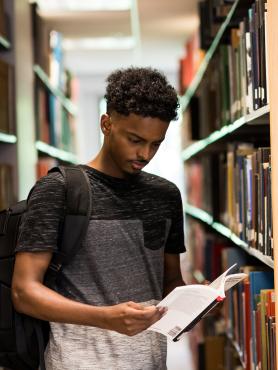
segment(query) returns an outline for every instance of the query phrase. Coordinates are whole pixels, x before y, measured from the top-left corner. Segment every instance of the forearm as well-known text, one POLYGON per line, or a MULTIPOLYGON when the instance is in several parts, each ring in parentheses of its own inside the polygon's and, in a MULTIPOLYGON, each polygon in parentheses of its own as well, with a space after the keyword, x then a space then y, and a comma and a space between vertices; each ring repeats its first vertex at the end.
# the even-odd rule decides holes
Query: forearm
POLYGON ((13 299, 15 307, 18 311, 34 317, 48 321, 97 327, 114 331, 131 336, 140 333, 162 317, 164 313, 164 309, 158 309, 154 306, 145 307, 137 303, 131 302, 122 303, 112 306, 94 306, 77 302, 66 298, 38 282, 31 282, 23 288, 15 284, 13 288, 13 299))
POLYGON ((13 300, 15 307, 19 312, 47 321, 60 322, 83 325, 95 326, 97 327, 106 328, 107 324, 106 316, 108 307, 99 307, 81 303, 72 300, 64 297, 56 292, 50 289, 38 282, 33 282, 24 288, 13 287, 13 300))

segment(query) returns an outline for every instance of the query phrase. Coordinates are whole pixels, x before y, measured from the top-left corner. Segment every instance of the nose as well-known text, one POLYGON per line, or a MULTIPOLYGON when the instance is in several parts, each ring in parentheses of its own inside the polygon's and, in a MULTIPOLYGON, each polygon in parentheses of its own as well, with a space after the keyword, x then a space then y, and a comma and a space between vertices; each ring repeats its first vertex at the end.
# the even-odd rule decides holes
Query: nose
POLYGON ((137 156, 138 154, 138 159, 144 161, 146 161, 149 162, 153 155, 151 147, 148 145, 143 145, 138 151, 137 156))

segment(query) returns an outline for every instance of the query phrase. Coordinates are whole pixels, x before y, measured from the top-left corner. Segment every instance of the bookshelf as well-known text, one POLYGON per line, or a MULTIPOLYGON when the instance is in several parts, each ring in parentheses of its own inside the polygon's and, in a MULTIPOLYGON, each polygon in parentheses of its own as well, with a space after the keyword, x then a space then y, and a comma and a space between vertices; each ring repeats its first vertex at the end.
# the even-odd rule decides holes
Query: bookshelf
POLYGON ((183 112, 187 108, 190 101, 197 89, 206 71, 210 61, 214 54, 224 33, 228 26, 238 6, 239 0, 236 0, 233 5, 230 11, 225 20, 222 24, 208 51, 207 51, 203 60, 199 68, 186 92, 180 99, 180 105, 183 112))
POLYGON ((35 78, 34 84, 35 112, 35 126, 36 136, 34 145, 38 153, 37 172, 38 177, 45 175, 48 169, 61 163, 66 164, 75 164, 78 162, 76 152, 76 131, 75 122, 78 111, 76 106, 71 99, 74 98, 74 86, 70 72, 64 70, 62 44, 62 35, 58 32, 51 29, 46 20, 37 13, 37 4, 31 4, 32 15, 34 60, 33 71, 35 78))
POLYGON ((13 203, 18 200, 26 198, 38 175, 43 175, 49 167, 59 164, 77 163, 77 158, 75 150, 74 120, 77 114, 77 108, 72 102, 69 91, 64 91, 53 83, 44 68, 49 64, 49 58, 47 45, 49 41, 47 32, 45 34, 45 43, 41 43, 40 34, 34 31, 33 16, 34 4, 30 5, 28 0, 19 1, 0 0, 0 95, 4 97, 0 99, 0 204, 1 208, 13 203), (61 138, 54 143, 47 141, 43 141, 39 135, 38 108, 37 100, 38 88, 45 94, 45 98, 50 100, 58 113, 56 118, 52 113, 52 121, 54 126, 52 130, 52 138, 56 136, 55 129, 62 133, 61 138), (36 58, 41 52, 44 57, 45 64, 39 66, 36 58), (39 164, 42 164, 43 170, 38 172, 39 164), (2 190, 7 188, 12 189, 12 192, 2 190))
MULTIPOLYGON (((193 278, 198 281, 198 277, 210 280, 205 274, 213 272, 216 264, 221 265, 234 258, 242 269, 247 269, 246 265, 252 265, 248 280, 235 290, 235 294, 227 299, 229 307, 223 310, 229 313, 226 323, 227 340, 234 349, 243 369, 250 370, 258 366, 265 370, 277 368, 276 361, 278 350, 276 327, 272 320, 278 313, 277 304, 273 309, 273 284, 278 287, 278 275, 275 263, 276 259, 278 234, 275 222, 278 218, 278 204, 277 187, 278 183, 277 156, 278 134, 275 126, 278 119, 278 111, 276 107, 278 79, 277 75, 278 51, 277 45, 278 31, 275 23, 278 13, 278 4, 273 0, 235 0, 231 6, 210 45, 198 69, 180 100, 184 120, 182 157, 186 174, 186 200, 184 207, 187 223, 188 248, 193 278), (227 103, 223 86, 228 80, 229 98, 227 103), (224 83, 219 79, 224 76, 221 64, 229 69, 224 71, 228 77, 224 83), (229 119, 223 119, 224 109, 229 110, 229 119), (208 127, 196 129, 203 121, 208 127), (258 330, 262 330, 261 336, 256 337, 258 330), (228 56, 226 61, 223 57, 225 50, 228 56)), ((232 362, 227 360, 225 369, 233 370, 232 362)), ((207 0, 208 7, 217 7, 207 0)), ((215 18, 212 22, 220 21, 215 18)), ((225 3, 220 1, 215 4, 225 3)))
MULTIPOLYGON (((273 220, 278 221, 278 194, 277 190, 278 182, 278 157, 277 148, 278 142, 277 129, 276 129, 278 117, 277 100, 277 88, 278 84, 277 69, 278 56, 277 41, 278 34, 277 25, 278 5, 276 0, 268 0, 268 22, 267 27, 268 56, 267 54, 269 69, 269 85, 270 107, 270 136, 271 142, 273 163, 272 170, 272 190, 273 220)), ((274 260, 278 259, 277 258, 278 234, 278 227, 273 227, 274 251, 274 260)), ((275 287, 278 287, 278 273, 277 268, 274 271, 275 287)), ((276 354, 278 351, 278 335, 276 335, 276 354)), ((275 309, 276 313, 276 317, 278 317, 278 307, 277 303, 275 309)))
POLYGON ((216 221, 214 221, 212 216, 203 210, 186 203, 184 206, 184 210, 185 214, 198 220, 210 226, 215 231, 231 241, 234 244, 241 248, 247 253, 253 256, 265 264, 274 269, 274 261, 268 256, 263 255, 261 252, 253 248, 250 248, 248 244, 242 240, 231 230, 224 225, 216 221))
POLYGON ((75 116, 77 113, 77 107, 69 100, 71 99, 66 98, 64 94, 60 89, 53 86, 50 81, 48 76, 47 75, 39 65, 34 65, 33 69, 34 69, 35 74, 43 83, 49 90, 54 96, 58 98, 65 109, 71 114, 75 116))
POLYGON ((258 124, 259 121, 260 125, 262 123, 267 124, 269 120, 269 112, 270 110, 269 105, 263 107, 258 109, 258 110, 240 118, 233 122, 232 124, 224 126, 219 130, 215 131, 205 138, 196 142, 192 143, 185 148, 182 153, 182 159, 185 161, 189 160, 190 158, 207 148, 212 144, 216 143, 221 139, 226 138, 224 139, 229 140, 229 135, 232 133, 236 133, 237 130, 243 126, 249 125, 250 126, 258 124))

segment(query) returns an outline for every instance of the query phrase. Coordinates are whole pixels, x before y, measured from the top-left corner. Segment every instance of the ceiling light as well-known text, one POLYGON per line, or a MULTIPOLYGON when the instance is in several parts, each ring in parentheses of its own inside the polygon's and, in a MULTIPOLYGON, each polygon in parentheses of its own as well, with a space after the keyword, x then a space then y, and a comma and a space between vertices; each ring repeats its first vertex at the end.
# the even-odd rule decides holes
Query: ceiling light
POLYGON ((63 49, 68 51, 73 50, 129 50, 135 48, 135 41, 133 37, 101 37, 97 38, 90 38, 68 39, 63 39, 63 49))
POLYGON ((130 10, 131 6, 131 0, 37 0, 38 5, 40 10, 44 12, 77 11, 123 11, 130 10))

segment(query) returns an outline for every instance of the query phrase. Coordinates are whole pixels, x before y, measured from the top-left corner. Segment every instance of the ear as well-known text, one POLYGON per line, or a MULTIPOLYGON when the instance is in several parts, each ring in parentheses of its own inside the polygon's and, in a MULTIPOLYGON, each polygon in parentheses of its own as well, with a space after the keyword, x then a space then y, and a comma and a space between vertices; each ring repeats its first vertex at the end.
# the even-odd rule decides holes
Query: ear
POLYGON ((110 115, 106 113, 101 116, 101 130, 104 135, 105 136, 109 135, 111 127, 111 124, 110 115))

